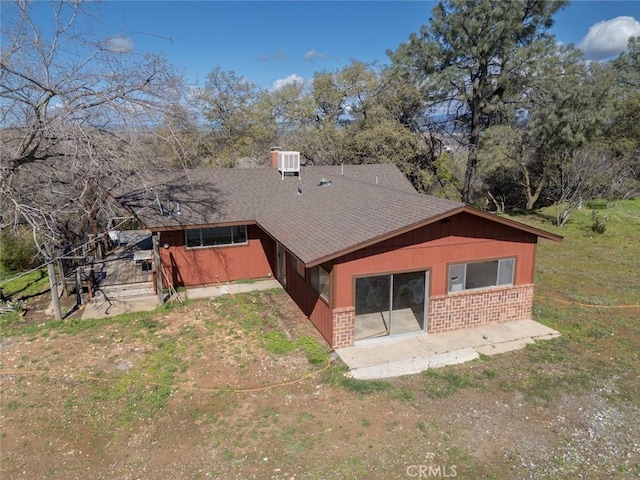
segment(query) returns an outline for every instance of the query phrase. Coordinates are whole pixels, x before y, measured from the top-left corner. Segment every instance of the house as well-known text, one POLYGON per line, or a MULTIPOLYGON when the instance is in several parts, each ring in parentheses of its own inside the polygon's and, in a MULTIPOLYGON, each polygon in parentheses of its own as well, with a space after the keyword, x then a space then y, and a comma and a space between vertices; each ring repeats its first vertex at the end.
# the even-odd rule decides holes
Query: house
POLYGON ((453 201, 419 194, 397 167, 390 164, 301 167, 298 153, 272 150, 272 169, 214 169, 173 172, 157 178, 153 187, 129 193, 120 199, 156 237, 164 278, 176 286, 193 286, 274 276, 334 349, 389 336, 424 334, 531 318, 534 287, 533 282, 536 245, 539 237, 560 242, 562 237, 453 201))

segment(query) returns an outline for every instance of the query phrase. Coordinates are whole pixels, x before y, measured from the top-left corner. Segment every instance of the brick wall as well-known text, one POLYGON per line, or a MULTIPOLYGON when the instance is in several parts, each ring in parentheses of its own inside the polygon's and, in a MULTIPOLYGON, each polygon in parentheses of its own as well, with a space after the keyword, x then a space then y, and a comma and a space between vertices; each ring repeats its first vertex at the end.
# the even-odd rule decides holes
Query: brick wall
POLYGON ((434 333, 492 324, 502 323, 515 320, 530 319, 532 315, 532 309, 534 286, 530 284, 510 287, 478 291, 470 291, 451 294, 431 298, 429 304, 428 333, 434 333))
POLYGON ((332 347, 336 349, 348 347, 354 345, 355 324, 355 307, 344 307, 344 308, 333 309, 333 336, 332 347))

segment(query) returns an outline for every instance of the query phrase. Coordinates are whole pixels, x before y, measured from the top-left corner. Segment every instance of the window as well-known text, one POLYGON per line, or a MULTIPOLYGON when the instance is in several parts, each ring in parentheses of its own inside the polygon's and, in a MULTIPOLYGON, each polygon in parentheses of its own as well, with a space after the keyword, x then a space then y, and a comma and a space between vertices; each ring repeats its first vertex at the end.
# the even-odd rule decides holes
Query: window
POLYGON ((290 265, 292 269, 293 270, 297 272, 304 280, 305 276, 305 266, 303 262, 293 255, 289 254, 288 256, 290 265))
POLYGON ((214 246, 220 246, 236 244, 242 244, 247 243, 247 229, 245 225, 240 226, 207 228, 199 229, 191 229, 186 231, 186 247, 191 248, 214 246))
POLYGON ((312 287, 321 297, 327 301, 329 301, 329 272, 321 266, 317 266, 312 268, 310 272, 311 276, 310 282, 312 287))
POLYGON ((449 282, 448 289, 449 293, 472 289, 483 288, 504 285, 512 285, 514 276, 515 258, 509 258, 491 261, 449 265, 449 282))

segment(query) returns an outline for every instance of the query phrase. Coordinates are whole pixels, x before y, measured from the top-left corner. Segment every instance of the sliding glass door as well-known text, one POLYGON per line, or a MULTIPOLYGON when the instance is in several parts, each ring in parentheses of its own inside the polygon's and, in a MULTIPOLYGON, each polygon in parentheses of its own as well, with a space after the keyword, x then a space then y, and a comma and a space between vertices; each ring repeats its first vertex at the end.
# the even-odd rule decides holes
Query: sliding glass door
POLYGON ((421 271, 356 278, 355 335, 355 341, 382 337, 420 332, 426 330, 429 271, 421 271))

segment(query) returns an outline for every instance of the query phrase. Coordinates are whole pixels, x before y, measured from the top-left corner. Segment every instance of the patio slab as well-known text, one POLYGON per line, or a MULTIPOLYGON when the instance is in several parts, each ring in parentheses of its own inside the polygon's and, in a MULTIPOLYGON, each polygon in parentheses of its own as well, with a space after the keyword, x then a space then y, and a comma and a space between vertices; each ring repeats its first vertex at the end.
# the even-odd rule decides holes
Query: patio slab
MULTIPOLYGON (((272 279, 268 280, 263 280, 247 283, 242 283, 222 284, 217 286, 195 287, 191 287, 186 290, 186 298, 191 299, 196 299, 207 298, 225 295, 231 295, 239 293, 245 293, 260 290, 267 290, 281 288, 283 287, 276 279, 272 279)), ((183 296, 183 292, 179 295, 183 296)))
POLYGON ((423 334, 407 337, 382 339, 336 350, 337 355, 348 365, 352 377, 360 379, 380 379, 418 373, 427 369, 462 363, 476 359, 481 355, 492 355, 521 349, 532 342, 559 337, 560 333, 546 326, 532 320, 521 320, 507 323, 434 334, 423 334))
MULTIPOLYGON (((157 294, 151 295, 120 296, 107 299, 101 297, 87 304, 84 308, 82 318, 103 318, 120 314, 138 311, 150 311, 159 306, 157 294)), ((276 280, 262 280, 250 283, 232 284, 193 288, 188 288, 186 291, 179 294, 182 299, 198 299, 215 297, 225 295, 230 295, 260 290, 268 290, 278 288, 282 288, 281 284, 276 280)))

